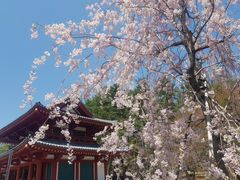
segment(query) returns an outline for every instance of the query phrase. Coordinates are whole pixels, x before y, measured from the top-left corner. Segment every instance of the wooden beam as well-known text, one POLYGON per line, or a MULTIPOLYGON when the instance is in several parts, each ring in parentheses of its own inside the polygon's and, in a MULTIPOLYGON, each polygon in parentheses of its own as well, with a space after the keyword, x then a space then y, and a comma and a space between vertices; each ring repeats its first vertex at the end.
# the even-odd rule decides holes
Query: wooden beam
POLYGON ((63 154, 54 154, 54 160, 60 160, 62 158, 63 154))
POLYGON ((20 159, 13 159, 11 164, 14 165, 19 165, 20 163, 20 159))
POLYGON ((47 153, 41 152, 36 152, 35 154, 34 152, 35 159, 43 159, 47 157, 47 153))
POLYGON ((20 158, 22 161, 31 162, 32 160, 31 156, 32 157, 31 155, 23 155, 25 156, 21 156, 20 158))
POLYGON ((83 159, 84 157, 84 155, 77 155, 76 157, 76 161, 79 161, 83 159))

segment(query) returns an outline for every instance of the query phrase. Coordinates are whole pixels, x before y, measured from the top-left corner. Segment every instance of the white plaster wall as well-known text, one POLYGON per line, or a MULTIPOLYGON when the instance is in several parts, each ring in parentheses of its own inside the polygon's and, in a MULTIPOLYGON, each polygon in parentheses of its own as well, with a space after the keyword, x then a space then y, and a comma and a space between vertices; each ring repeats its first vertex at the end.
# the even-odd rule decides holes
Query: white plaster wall
POLYGON ((104 163, 98 162, 97 165, 97 170, 98 180, 105 180, 105 174, 104 167, 104 163))

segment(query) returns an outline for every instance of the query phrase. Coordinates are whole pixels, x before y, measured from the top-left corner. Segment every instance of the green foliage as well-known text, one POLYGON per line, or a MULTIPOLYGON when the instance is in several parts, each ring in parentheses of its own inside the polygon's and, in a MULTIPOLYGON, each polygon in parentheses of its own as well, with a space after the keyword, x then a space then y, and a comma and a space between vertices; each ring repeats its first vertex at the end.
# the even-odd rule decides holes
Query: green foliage
POLYGON ((182 88, 178 87, 174 87, 174 85, 168 85, 170 86, 166 89, 168 90, 160 90, 158 94, 159 98, 159 102, 160 106, 164 109, 165 108, 170 108, 175 112, 177 112, 183 104, 183 97, 184 92, 182 88))
POLYGON ((7 151, 11 148, 11 145, 6 144, 2 144, 1 146, 0 144, 0 154, 1 154, 7 151))
MULTIPOLYGON (((125 119, 129 116, 129 109, 125 108, 119 109, 114 105, 112 103, 116 94, 118 86, 114 84, 110 89, 107 95, 103 97, 103 96, 99 95, 99 94, 86 101, 85 105, 93 115, 94 117, 112 120, 116 120, 121 121, 125 119)), ((183 89, 179 87, 175 87, 171 84, 167 90, 159 90, 159 103, 162 108, 167 108, 171 106, 173 111, 178 111, 181 106, 182 106, 183 102, 183 89)), ((135 95, 141 91, 141 89, 139 85, 129 93, 134 96, 135 95)), ((136 124, 136 127, 142 127, 142 125, 136 124)), ((169 83, 168 79, 165 83, 169 83)))
POLYGON ((120 121, 128 117, 128 110, 126 109, 119 109, 114 105, 112 103, 118 87, 115 85, 111 87, 107 95, 104 97, 97 95, 90 99, 86 101, 85 105, 93 115, 94 117, 112 120, 116 120, 120 121))

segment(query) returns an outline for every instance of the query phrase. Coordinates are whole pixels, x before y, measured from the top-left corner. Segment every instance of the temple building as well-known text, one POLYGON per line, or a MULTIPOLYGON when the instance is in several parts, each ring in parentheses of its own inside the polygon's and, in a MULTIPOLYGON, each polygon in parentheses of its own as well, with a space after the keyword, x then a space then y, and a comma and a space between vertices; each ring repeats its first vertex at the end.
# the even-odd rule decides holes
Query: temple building
POLYGON ((73 150, 74 160, 72 164, 68 163, 67 147, 68 147, 65 139, 61 132, 60 128, 56 127, 54 120, 48 119, 49 115, 49 110, 38 102, 33 107, 24 114, 0 130, 0 142, 10 144, 14 145, 10 150, 0 155, 0 180, 82 180, 104 180, 107 168, 108 153, 103 151, 98 152, 97 150, 99 146, 93 138, 95 134, 107 126, 111 126, 113 121, 104 120, 95 118, 91 114, 81 102, 76 109, 76 112, 79 116, 79 124, 71 123, 68 128, 69 128, 72 138, 70 146, 73 150), (46 120, 48 120, 49 128, 44 139, 37 141, 34 145, 29 145, 29 137, 33 135, 46 120))

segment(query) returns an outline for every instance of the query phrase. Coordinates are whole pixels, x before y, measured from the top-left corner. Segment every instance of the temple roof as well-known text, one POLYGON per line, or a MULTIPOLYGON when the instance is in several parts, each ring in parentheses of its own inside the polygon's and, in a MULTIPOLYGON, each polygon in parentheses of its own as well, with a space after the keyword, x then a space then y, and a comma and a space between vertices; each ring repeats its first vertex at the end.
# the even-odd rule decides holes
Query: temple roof
MULTIPOLYGON (((0 130, 0 142, 17 144, 22 140, 30 135, 30 134, 33 135, 45 121, 49 120, 48 118, 49 114, 49 110, 39 102, 38 102, 25 113, 21 116, 6 126, 1 129, 0 130)), ((114 121, 106 120, 97 118, 93 118, 92 115, 82 103, 80 102, 77 108, 76 108, 78 116, 79 116, 80 123, 85 124, 94 125, 104 127, 104 126, 108 126, 114 123, 114 121)), ((54 122, 53 120, 50 121, 54 122)))
MULTIPOLYGON (((0 130, 0 142, 15 143, 7 140, 12 138, 11 137, 17 136, 21 136, 26 137, 24 132, 28 133, 27 125, 29 127, 34 126, 34 124, 38 124, 39 126, 44 123, 48 116, 48 111, 41 103, 37 103, 32 107, 25 113, 12 122, 1 129, 0 130)), ((32 127, 31 129, 36 131, 37 129, 37 127, 32 127)))

